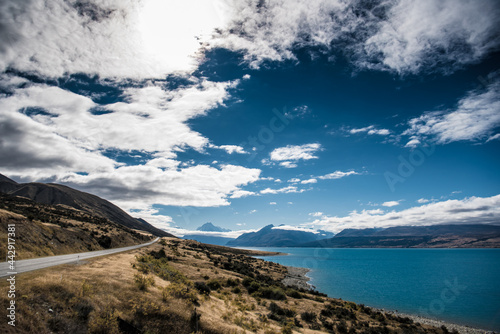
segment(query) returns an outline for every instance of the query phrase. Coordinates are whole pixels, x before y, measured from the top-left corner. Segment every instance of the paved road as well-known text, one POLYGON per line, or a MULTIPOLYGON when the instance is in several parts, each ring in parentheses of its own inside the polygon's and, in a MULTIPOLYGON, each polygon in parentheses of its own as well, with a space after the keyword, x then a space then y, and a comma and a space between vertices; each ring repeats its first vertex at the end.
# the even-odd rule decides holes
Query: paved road
POLYGON ((126 251, 148 246, 158 241, 161 238, 158 238, 148 243, 138 245, 112 249, 97 251, 79 253, 63 255, 38 258, 15 261, 15 270, 10 270, 7 262, 0 263, 0 277, 3 277, 21 273, 63 264, 71 263, 90 258, 126 251))

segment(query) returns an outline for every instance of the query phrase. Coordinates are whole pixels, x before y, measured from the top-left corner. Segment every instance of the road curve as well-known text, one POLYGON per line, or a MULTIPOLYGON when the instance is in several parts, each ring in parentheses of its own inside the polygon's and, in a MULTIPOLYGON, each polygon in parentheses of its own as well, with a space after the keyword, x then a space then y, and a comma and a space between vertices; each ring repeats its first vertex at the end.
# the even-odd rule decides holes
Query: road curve
POLYGON ((14 270, 10 270, 8 261, 0 263, 0 277, 10 276, 21 273, 63 264, 71 263, 90 258, 106 255, 127 251, 147 246, 157 242, 161 238, 157 237, 156 239, 147 243, 143 244, 119 248, 97 251, 79 253, 45 257, 15 261, 15 266, 14 270))

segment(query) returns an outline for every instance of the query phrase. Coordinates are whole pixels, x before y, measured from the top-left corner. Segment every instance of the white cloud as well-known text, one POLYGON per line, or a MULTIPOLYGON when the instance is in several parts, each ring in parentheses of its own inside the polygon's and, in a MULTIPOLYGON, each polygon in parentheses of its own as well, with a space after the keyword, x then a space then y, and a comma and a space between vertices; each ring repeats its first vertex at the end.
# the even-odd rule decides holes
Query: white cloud
POLYGON ((270 160, 279 162, 281 166, 288 168, 293 168, 297 167, 297 162, 301 160, 309 160, 319 158, 314 154, 321 149, 321 145, 317 143, 310 143, 312 144, 296 145, 290 145, 283 147, 274 149, 270 154, 270 160))
POLYGON ((379 135, 386 136, 390 134, 390 131, 387 129, 376 129, 374 125, 370 125, 370 126, 362 128, 353 128, 348 130, 349 133, 351 134, 366 133, 370 135, 379 135))
POLYGON ((311 178, 309 179, 300 181, 301 184, 312 184, 317 183, 317 179, 313 178, 311 178))
POLYGON ((317 217, 321 217, 323 214, 323 212, 312 212, 314 213, 309 213, 310 216, 317 217))
POLYGON ((298 60, 294 52, 300 47, 319 50, 310 54, 313 59, 318 53, 331 55, 340 50, 345 52, 358 67, 392 71, 403 74, 414 73, 443 66, 447 72, 466 64, 476 62, 499 47, 500 41, 497 33, 500 15, 498 3, 494 0, 431 0, 415 1, 407 0, 385 1, 369 8, 364 2, 354 1, 336 1, 322 0, 316 1, 296 0, 284 1, 271 0, 256 6, 253 2, 232 1, 229 16, 232 20, 213 40, 208 42, 209 47, 223 47, 242 52, 245 60, 251 67, 258 68, 266 61, 298 60))
POLYGON ((417 200, 417 203, 422 204, 424 204, 430 202, 430 200, 423 198, 421 198, 417 200))
MULTIPOLYGON (((245 233, 249 233, 258 231, 255 229, 241 230, 225 232, 200 231, 194 230, 190 230, 182 228, 169 226, 162 226, 161 229, 178 237, 183 237, 187 235, 210 236, 215 237, 236 238, 245 233)), ((240 226, 244 226, 246 223, 237 223, 236 225, 240 226)))
POLYGON ((277 205, 277 203, 275 202, 270 202, 269 205, 277 205))
POLYGON ((52 77, 60 77, 67 74, 78 73, 96 74, 101 77, 141 79, 146 78, 164 78, 167 74, 182 71, 192 72, 197 66, 196 56, 202 42, 209 39, 214 28, 226 25, 229 18, 222 2, 200 2, 193 0, 181 0, 165 2, 160 0, 147 0, 140 2, 128 0, 114 0, 94 2, 70 2, 62 0, 52 0, 49 6, 42 0, 30 1, 4 1, 0 7, 2 23, 0 69, 12 68, 16 70, 52 77))
POLYGON ((474 1, 464 0, 426 0, 422 1, 402 0, 393 2, 386 13, 387 19, 376 23, 377 30, 363 43, 353 46, 359 57, 357 65, 371 68, 386 69, 400 73, 417 73, 424 69, 445 65, 449 68, 454 69, 464 64, 476 62, 490 52, 499 47, 498 28, 500 21, 500 10, 497 2, 485 0, 474 1))
POLYGON ((410 139, 406 144, 405 147, 411 148, 415 148, 419 146, 421 143, 421 141, 420 140, 416 138, 414 138, 410 139))
POLYGON ((347 176, 354 175, 358 175, 360 174, 354 171, 343 172, 341 171, 337 171, 321 176, 317 177, 320 179, 339 179, 347 176))
POLYGON ((299 178, 293 178, 287 181, 290 183, 297 183, 301 181, 299 178))
POLYGON ((400 211, 393 211, 385 213, 381 209, 373 210, 364 210, 360 212, 354 211, 347 216, 341 217, 334 217, 324 216, 312 222, 304 225, 312 226, 337 233, 346 228, 355 228, 359 229, 364 228, 402 226, 417 226, 441 224, 463 224, 490 223, 497 224, 500 220, 500 195, 482 198, 476 197, 465 198, 461 200, 450 200, 438 202, 410 208, 400 211))
POLYGON ((238 153, 239 154, 247 154, 249 153, 245 151, 243 147, 236 145, 222 145, 218 146, 214 145, 211 145, 208 147, 213 148, 225 150, 228 154, 238 153))
POLYGON ((252 214, 258 212, 256 211, 258 210, 254 209, 250 211, 249 210, 249 214, 252 214))
POLYGON ((260 170, 231 165, 224 165, 219 169, 206 165, 197 165, 178 170, 163 170, 152 166, 138 165, 136 166, 123 166, 107 172, 97 172, 87 175, 71 174, 58 178, 57 181, 101 196, 111 200, 126 210, 143 209, 152 203, 163 205, 209 207, 230 205, 227 197, 240 191, 240 187, 258 181, 260 170))
POLYGON ((283 161, 278 164, 282 166, 282 167, 289 168, 296 168, 298 165, 296 163, 289 161, 283 161))
POLYGON ((270 194, 289 193, 301 193, 305 191, 305 189, 299 189, 295 186, 288 186, 279 189, 275 189, 267 188, 263 190, 260 191, 261 194, 270 194))
POLYGON ((233 192, 230 197, 233 198, 240 198, 250 196, 258 196, 258 193, 253 192, 251 191, 241 190, 237 190, 233 192))
POLYGON ((306 105, 302 105, 300 106, 294 107, 293 109, 284 113, 285 117, 292 119, 297 118, 301 118, 305 116, 306 115, 311 113, 311 109, 306 105))
POLYGON ((492 141, 495 140, 500 139, 500 133, 498 133, 488 138, 486 142, 492 141))
POLYGON ((413 146, 425 140, 430 140, 439 144, 446 144, 457 141, 475 141, 488 139, 495 129, 500 126, 500 81, 497 79, 488 86, 485 91, 471 91, 459 101, 457 106, 454 110, 448 111, 439 111, 426 113, 419 117, 411 119, 409 122, 410 128, 406 130, 403 134, 413 136, 411 141, 405 146, 413 146))
POLYGON ((276 226, 271 229, 276 230, 286 230, 291 231, 310 232, 315 234, 319 234, 320 232, 310 228, 306 227, 295 226, 287 225, 279 225, 281 226, 276 226))
POLYGON ((392 207, 397 206, 400 204, 399 201, 389 201, 382 203, 382 206, 388 207, 392 207))

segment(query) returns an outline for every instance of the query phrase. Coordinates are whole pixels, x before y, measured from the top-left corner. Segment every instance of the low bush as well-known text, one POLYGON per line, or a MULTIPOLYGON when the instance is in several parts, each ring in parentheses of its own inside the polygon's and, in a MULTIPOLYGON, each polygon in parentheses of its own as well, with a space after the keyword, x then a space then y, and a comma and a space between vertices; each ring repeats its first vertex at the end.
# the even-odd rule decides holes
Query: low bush
POLYGON ((176 283, 172 283, 162 290, 162 297, 165 302, 171 297, 176 298, 188 300, 192 303, 197 303, 197 296, 195 292, 192 288, 187 285, 176 283))
POLYGON ((285 300, 287 299, 286 295, 281 288, 275 287, 260 287, 255 294, 262 298, 274 300, 285 300))
POLYGON ((222 287, 220 283, 217 279, 212 279, 207 282, 207 286, 212 290, 218 290, 222 287))
POLYGON ((211 290, 206 283, 201 281, 198 281, 194 283, 194 287, 202 294, 209 295, 211 291, 211 290))
POLYGON ((316 319, 316 313, 312 312, 304 312, 302 313, 301 314, 301 319, 308 323, 311 323, 315 321, 316 319))
POLYGON ((153 286, 155 282, 154 279, 154 277, 148 275, 136 274, 134 276, 134 280, 139 289, 145 291, 151 286, 153 286))

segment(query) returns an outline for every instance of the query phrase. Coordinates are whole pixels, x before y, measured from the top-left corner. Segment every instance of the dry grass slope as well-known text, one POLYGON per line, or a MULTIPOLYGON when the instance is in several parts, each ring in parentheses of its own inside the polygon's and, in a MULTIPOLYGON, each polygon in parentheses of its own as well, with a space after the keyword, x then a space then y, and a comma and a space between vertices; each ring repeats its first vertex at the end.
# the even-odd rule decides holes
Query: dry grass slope
POLYGON ((27 199, 0 194, 0 259, 5 259, 6 251, 7 229, 7 224, 16 224, 16 259, 18 260, 36 257, 56 255, 128 246, 143 243, 151 239, 151 235, 137 232, 103 218, 92 216, 74 209, 65 207, 40 204, 27 199))
MULTIPOLYGON (((286 287, 281 282, 288 270, 283 266, 253 258, 231 248, 215 247, 190 241, 168 238, 147 248, 91 260, 84 264, 63 266, 20 275, 17 281, 17 325, 15 330, 4 322, 0 323, 0 331, 7 333, 164 333, 188 334, 195 333, 216 334, 259 333, 263 334, 298 333, 448 333, 443 329, 419 325, 408 319, 385 314, 360 305, 327 297, 319 293, 286 287)), ((0 285, 0 307, 7 307, 7 285, 3 281, 0 285)))

